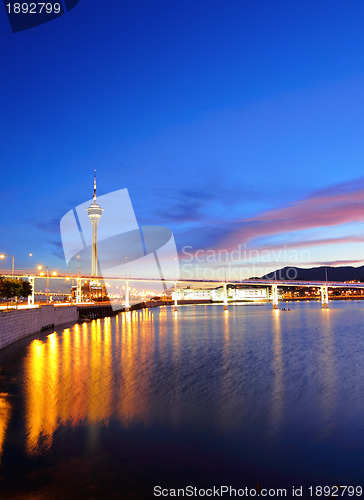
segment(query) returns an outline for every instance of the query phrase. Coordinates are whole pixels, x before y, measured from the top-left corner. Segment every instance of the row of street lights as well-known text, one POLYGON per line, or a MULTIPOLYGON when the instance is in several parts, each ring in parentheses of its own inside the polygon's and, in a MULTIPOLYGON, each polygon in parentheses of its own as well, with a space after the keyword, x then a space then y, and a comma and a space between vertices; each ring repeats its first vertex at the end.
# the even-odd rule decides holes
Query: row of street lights
MULTIPOLYGON (((0 254, 0 259, 4 259, 7 257, 12 257, 12 276, 14 276, 14 255, 10 254, 0 254)), ((28 255, 28 270, 30 274, 30 259, 33 255, 34 254, 30 253, 28 255)), ((42 270, 43 268, 43 266, 42 265, 38 265, 37 268, 38 270, 42 270)), ((55 272, 52 272, 52 275, 55 276, 57 275, 57 272, 53 271, 55 272)), ((48 274, 48 267, 46 267, 47 271, 48 274)), ((42 275, 42 273, 39 274, 42 275)))
MULTIPOLYGON (((44 267, 45 271, 43 271, 43 266, 38 264, 37 269, 40 277, 46 277, 47 280, 46 285, 46 291, 47 303, 49 303, 49 277, 50 279, 49 267, 47 266, 44 267)), ((14 275, 14 255, 6 254, 0 254, 0 259, 4 259, 7 257, 12 257, 12 278, 14 275)), ((34 254, 30 253, 28 255, 28 271, 30 275, 30 261, 34 254)), ((52 270, 51 276, 57 276, 57 272, 52 270)), ((125 290, 125 287, 120 287, 120 298, 122 293, 122 289, 125 290)), ((79 277, 81 274, 81 270, 79 265, 79 277)), ((69 281, 70 278, 66 278, 66 281, 69 281)), ((119 290, 119 285, 115 287, 119 290)), ((131 275, 131 267, 130 269, 130 277, 131 275)), ((107 282, 106 286, 110 286, 107 282)), ((129 287, 128 290, 133 291, 129 287)), ((136 288, 133 292, 137 292, 136 288)), ((85 280, 85 285, 87 282, 85 280)))
MULTIPOLYGON (((7 257, 12 257, 12 276, 14 276, 14 255, 6 254, 0 254, 0 259, 5 259, 7 257)), ((34 254, 30 253, 28 255, 28 269, 30 273, 30 259, 33 255, 34 254)))
MULTIPOLYGON (((46 271, 47 283, 46 287, 47 303, 49 302, 49 269, 47 265, 46 267, 46 271)), ((14 275, 14 255, 6 254, 0 254, 0 259, 4 259, 7 257, 12 257, 12 278, 14 275)), ((28 268, 30 274, 30 259, 33 255, 34 254, 30 253, 28 255, 28 268)), ((43 269, 43 265, 38 265, 37 268, 40 271, 43 269)), ((52 275, 53 276, 57 276, 57 272, 53 270, 52 275)), ((42 271, 39 276, 45 276, 45 273, 42 271)))

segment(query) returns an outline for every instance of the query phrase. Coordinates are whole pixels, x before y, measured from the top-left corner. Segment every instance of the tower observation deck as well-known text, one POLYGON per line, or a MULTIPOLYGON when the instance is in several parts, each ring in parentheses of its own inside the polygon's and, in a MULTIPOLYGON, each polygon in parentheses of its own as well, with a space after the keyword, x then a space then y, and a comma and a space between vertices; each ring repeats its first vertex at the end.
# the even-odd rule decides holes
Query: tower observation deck
POLYGON ((97 234, 98 224, 100 219, 102 215, 103 210, 97 202, 96 191, 96 174, 95 172, 94 181, 94 188, 93 199, 91 204, 89 208, 87 208, 88 218, 89 216, 92 226, 92 238, 91 273, 92 277, 98 276, 98 261, 97 238, 97 234))

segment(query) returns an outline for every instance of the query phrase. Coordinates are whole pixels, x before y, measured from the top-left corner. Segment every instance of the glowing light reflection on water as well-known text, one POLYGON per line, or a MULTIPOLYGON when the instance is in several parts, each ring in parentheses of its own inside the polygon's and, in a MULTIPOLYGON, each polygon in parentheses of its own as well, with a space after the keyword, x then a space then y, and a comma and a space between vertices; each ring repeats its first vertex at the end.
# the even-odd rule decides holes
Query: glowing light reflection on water
MULTIPOLYGON (((182 306, 177 314, 167 307, 126 313, 61 330, 28 342, 27 348, 13 347, 11 352, 23 353, 23 363, 8 367, 9 379, 17 378, 18 403, 12 405, 12 394, 0 392, 0 456, 4 464, 3 479, 12 474, 12 456, 23 465, 23 476, 27 478, 35 460, 55 460, 57 470, 80 454, 91 463, 98 457, 98 474, 108 473, 109 487, 127 488, 117 477, 127 465, 120 465, 111 473, 121 449, 129 456, 129 477, 134 478, 127 487, 128 491, 139 491, 141 480, 147 478, 150 484, 165 470, 169 479, 182 482, 199 477, 201 481, 240 480, 253 485, 264 480, 272 485, 283 480, 302 484, 359 481, 364 454, 364 432, 362 416, 364 411, 364 332, 362 326, 364 303, 332 303, 331 309, 322 311, 318 304, 291 304, 291 311, 271 310, 270 306, 232 307, 225 313, 220 306, 182 306), (23 448, 19 450, 19 436, 24 432, 23 448)), ((72 498, 72 489, 62 484, 56 487, 72 498)), ((47 494, 56 495, 50 474, 47 494)), ((81 465, 77 462, 75 474, 80 474, 81 465)), ((36 474, 32 487, 37 488, 36 474)))

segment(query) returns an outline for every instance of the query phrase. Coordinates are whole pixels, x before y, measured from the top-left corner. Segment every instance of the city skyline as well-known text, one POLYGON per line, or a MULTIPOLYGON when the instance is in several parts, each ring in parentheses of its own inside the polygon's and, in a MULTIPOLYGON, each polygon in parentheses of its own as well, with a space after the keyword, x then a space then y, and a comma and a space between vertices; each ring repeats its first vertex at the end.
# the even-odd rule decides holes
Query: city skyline
POLYGON ((307 265, 362 265, 364 189, 362 136, 364 103, 361 90, 364 77, 361 20, 364 8, 356 2, 312 5, 281 2, 277 5, 234 2, 221 8, 220 2, 185 3, 180 7, 160 2, 129 7, 111 3, 114 15, 100 10, 97 2, 80 2, 67 16, 18 34, 12 34, 5 15, 0 16, 1 40, 5 47, 1 129, 2 141, 0 160, 3 167, 1 237, 1 253, 15 256, 15 267, 42 264, 65 269, 59 230, 61 216, 87 197, 90 174, 97 167, 101 195, 126 187, 131 195, 139 225, 165 225, 173 231, 181 259, 185 249, 233 252, 240 245, 248 250, 271 251, 271 269, 285 264, 275 263, 274 251, 310 252, 307 265))

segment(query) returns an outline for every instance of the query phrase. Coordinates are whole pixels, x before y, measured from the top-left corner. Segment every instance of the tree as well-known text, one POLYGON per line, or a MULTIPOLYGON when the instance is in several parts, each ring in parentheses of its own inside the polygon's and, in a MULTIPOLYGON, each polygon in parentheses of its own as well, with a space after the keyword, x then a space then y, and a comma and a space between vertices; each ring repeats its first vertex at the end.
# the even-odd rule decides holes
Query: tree
POLYGON ((21 297, 25 298, 32 294, 32 286, 28 280, 21 280, 22 284, 22 286, 21 297))
POLYGON ((16 297, 16 301, 20 297, 25 297, 29 296, 32 292, 32 287, 29 282, 21 279, 6 278, 2 277, 0 279, 0 296, 7 299, 7 306, 8 308, 9 299, 16 297))
POLYGON ((3 278, 1 281, 1 296, 7 299, 7 306, 8 308, 9 299, 18 296, 22 289, 22 285, 20 284, 19 280, 8 278, 3 278))

